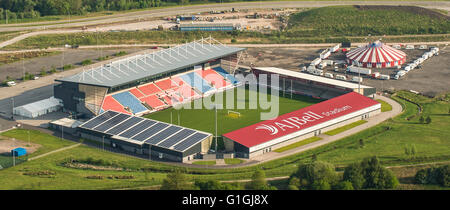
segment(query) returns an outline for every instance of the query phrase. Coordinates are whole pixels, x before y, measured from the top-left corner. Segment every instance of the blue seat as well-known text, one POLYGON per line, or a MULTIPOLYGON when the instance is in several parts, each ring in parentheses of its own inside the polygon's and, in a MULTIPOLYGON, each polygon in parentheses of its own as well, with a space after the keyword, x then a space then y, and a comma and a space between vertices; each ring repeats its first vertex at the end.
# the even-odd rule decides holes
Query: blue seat
POLYGON ((215 67, 217 68, 213 68, 214 70, 228 80, 233 84, 234 84, 234 85, 239 83, 239 81, 232 75, 227 72, 222 68, 220 67, 215 67))
POLYGON ((198 75, 193 72, 191 72, 180 76, 183 80, 191 86, 196 88, 202 92, 203 93, 207 92, 214 89, 214 88, 209 85, 205 80, 198 75))
POLYGON ((148 111, 148 109, 144 106, 141 103, 135 96, 130 93, 131 92, 125 91, 127 92, 123 92, 112 95, 112 97, 118 101, 121 105, 125 107, 129 107, 133 113, 134 114, 139 113, 144 111, 148 111))

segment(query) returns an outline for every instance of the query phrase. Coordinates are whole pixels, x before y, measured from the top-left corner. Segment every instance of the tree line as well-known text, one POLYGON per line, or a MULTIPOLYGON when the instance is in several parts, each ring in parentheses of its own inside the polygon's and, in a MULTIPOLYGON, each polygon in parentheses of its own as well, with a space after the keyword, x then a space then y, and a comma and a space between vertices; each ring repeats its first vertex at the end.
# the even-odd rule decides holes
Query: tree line
POLYGON ((141 9, 165 6, 185 5, 198 3, 219 2, 224 2, 237 1, 235 0, 156 0, 0 0, 0 19, 4 20, 5 18, 12 19, 37 18, 42 16, 63 15, 83 15, 90 12, 115 11, 121 11, 133 9, 141 9))

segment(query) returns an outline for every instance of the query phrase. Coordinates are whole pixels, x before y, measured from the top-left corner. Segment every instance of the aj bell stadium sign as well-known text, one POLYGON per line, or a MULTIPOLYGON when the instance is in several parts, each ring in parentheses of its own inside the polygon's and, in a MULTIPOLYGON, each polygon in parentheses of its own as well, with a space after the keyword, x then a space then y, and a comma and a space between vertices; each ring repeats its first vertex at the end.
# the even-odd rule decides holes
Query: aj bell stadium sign
POLYGON ((224 134, 223 136, 240 144, 249 148, 294 133, 301 132, 299 131, 312 132, 307 129, 325 122, 330 122, 337 119, 344 120, 353 116, 380 108, 380 103, 376 101, 361 95, 355 92, 351 92, 337 97, 282 115, 281 116, 252 125, 224 134))
POLYGON ((265 130, 270 132, 270 135, 274 135, 277 134, 281 129, 281 131, 285 131, 289 129, 301 129, 301 126, 307 125, 309 122, 313 122, 320 119, 334 115, 343 111, 351 109, 352 107, 348 105, 338 108, 334 108, 333 110, 329 111, 323 112, 320 114, 310 111, 303 113, 299 116, 289 117, 285 119, 274 122, 270 124, 263 124, 255 128, 255 130, 265 130))

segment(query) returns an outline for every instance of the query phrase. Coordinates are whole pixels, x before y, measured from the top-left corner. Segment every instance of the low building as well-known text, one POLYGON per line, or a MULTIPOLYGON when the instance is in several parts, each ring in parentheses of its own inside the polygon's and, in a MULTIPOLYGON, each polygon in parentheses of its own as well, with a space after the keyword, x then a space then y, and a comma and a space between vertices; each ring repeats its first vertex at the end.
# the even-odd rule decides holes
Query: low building
POLYGON ((113 111, 106 111, 84 123, 78 127, 78 131, 81 138, 92 140, 105 145, 130 153, 150 158, 151 159, 180 162, 188 161, 207 153, 210 148, 212 140, 212 134, 171 124, 113 111))
POLYGON ((251 158, 311 137, 316 136, 333 129, 361 120, 371 117, 381 112, 381 103, 354 92, 351 92, 332 99, 282 115, 274 119, 265 121, 246 127, 224 134, 223 136, 225 147, 227 152, 234 152, 236 157, 247 158, 251 158))
POLYGON ((49 127, 59 131, 71 134, 76 134, 77 128, 79 126, 84 123, 73 119, 65 118, 61 118, 63 119, 56 120, 49 123, 49 127))
POLYGON ((32 103, 17 107, 13 108, 13 111, 14 115, 17 115, 30 118, 35 118, 39 116, 47 114, 58 110, 61 109, 62 105, 62 101, 56 98, 52 97, 50 97, 50 98, 38 101, 32 103))
POLYGON ((280 80, 279 89, 289 92, 317 97, 325 99, 329 99, 349 92, 357 92, 365 96, 369 97, 373 97, 376 93, 376 88, 368 86, 345 81, 338 80, 321 76, 314 75, 273 67, 256 67, 251 70, 256 76, 259 80, 260 75, 266 75, 269 82, 271 75, 278 75, 280 80))

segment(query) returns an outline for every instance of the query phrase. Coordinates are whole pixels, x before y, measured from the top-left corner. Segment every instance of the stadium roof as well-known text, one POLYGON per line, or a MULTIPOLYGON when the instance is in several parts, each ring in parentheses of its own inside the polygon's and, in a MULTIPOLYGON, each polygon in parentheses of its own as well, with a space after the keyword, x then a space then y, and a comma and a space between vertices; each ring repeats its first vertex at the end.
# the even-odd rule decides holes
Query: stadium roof
POLYGON ((79 126, 79 128, 98 132, 111 137, 112 138, 140 145, 147 144, 164 148, 176 151, 183 152, 189 149, 212 135, 208 133, 167 123, 117 112, 109 110, 93 118, 79 126))
MULTIPOLYGON (((351 89, 355 89, 359 88, 357 83, 348 82, 319 76, 303 73, 278 68, 274 67, 256 67, 253 69, 256 69, 272 73, 289 76, 293 77, 300 78, 317 82, 334 85, 337 86, 351 89)), ((362 85, 360 85, 360 88, 373 88, 368 86, 362 85)))
POLYGON ((55 80, 62 82, 69 82, 106 87, 114 87, 160 74, 167 73, 206 62, 210 60, 221 58, 245 50, 245 48, 239 48, 225 45, 210 37, 205 39, 197 40, 192 42, 151 53, 139 55, 112 62, 109 64, 79 73, 71 76, 55 80))
POLYGON ((330 122, 334 124, 345 119, 338 120, 339 118, 350 114, 379 104, 380 103, 355 92, 351 92, 344 95, 339 96, 329 100, 300 109, 299 110, 282 115, 274 119, 265 121, 246 127, 224 134, 223 136, 249 148, 284 137, 294 138, 300 135, 312 132, 323 127, 323 123, 330 122), (293 136, 287 136, 291 134, 293 136))

